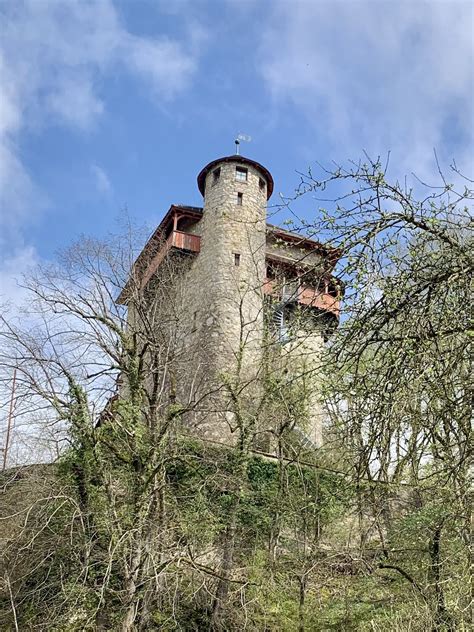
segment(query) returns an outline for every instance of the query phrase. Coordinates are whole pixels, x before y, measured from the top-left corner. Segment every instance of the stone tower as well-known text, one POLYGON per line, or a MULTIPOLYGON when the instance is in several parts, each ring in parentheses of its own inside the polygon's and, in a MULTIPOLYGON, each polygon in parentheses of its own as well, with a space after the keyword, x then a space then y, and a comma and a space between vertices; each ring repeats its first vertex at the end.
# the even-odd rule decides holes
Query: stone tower
MULTIPOLYGON (((172 205, 136 260, 132 275, 117 300, 128 305, 129 323, 133 323, 134 297, 156 297, 153 316, 172 338, 173 376, 173 397, 182 409, 183 432, 223 443, 234 443, 237 418, 229 386, 238 385, 239 404, 251 416, 257 407, 270 370, 281 371, 286 381, 295 385, 305 397, 296 421, 295 432, 305 444, 318 447, 322 441, 322 410, 318 400, 317 377, 325 338, 338 322, 342 283, 331 274, 341 252, 302 234, 288 231, 266 222, 266 204, 273 191, 273 176, 260 164, 239 154, 214 160, 205 166, 198 175, 198 187, 204 199, 203 207, 172 205), (172 276, 166 277, 167 261, 171 264, 172 276)), ((275 418, 259 409, 259 432, 263 437, 275 418)))
MULTIPOLYGON (((265 258, 266 240, 266 203, 273 190, 273 181, 269 172, 260 164, 242 156, 237 155, 214 160, 202 169, 198 177, 198 187, 204 198, 202 217, 198 227, 201 237, 200 252, 191 271, 192 283, 197 290, 193 300, 194 311, 193 318, 200 322, 199 331, 201 359, 207 378, 204 388, 211 389, 213 385, 222 384, 226 376, 232 376, 249 383, 248 392, 252 392, 251 382, 256 380, 261 358, 263 331, 263 292, 266 270, 265 258)), ((223 423, 209 420, 213 428, 211 434, 222 440, 232 426, 232 414, 226 410, 225 397, 215 397, 217 415, 223 423)), ((201 414, 201 424, 208 426, 201 414)))
POLYGON ((257 163, 239 156, 214 161, 205 167, 198 176, 198 184, 204 199, 200 261, 201 278, 205 285, 205 294, 202 298, 203 306, 209 314, 209 323, 215 338, 215 363, 217 370, 228 370, 240 350, 246 361, 259 353, 263 323, 262 295, 265 276, 266 215, 266 203, 273 187, 273 182, 267 170, 257 163))

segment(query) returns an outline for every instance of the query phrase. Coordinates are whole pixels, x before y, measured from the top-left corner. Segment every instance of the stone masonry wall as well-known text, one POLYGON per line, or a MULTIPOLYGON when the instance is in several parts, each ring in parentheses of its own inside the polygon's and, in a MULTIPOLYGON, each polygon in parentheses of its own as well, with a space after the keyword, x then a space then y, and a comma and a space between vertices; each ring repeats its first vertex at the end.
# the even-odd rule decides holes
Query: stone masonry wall
MULTIPOLYGON (((224 385, 227 378, 239 380, 244 387, 240 394, 240 401, 250 412, 258 401, 262 386, 262 356, 265 344, 263 287, 266 274, 266 255, 278 255, 283 259, 300 260, 322 273, 324 262, 319 252, 306 253, 302 247, 284 244, 266 235, 266 184, 260 171, 251 165, 237 161, 217 163, 213 169, 220 168, 220 176, 216 181, 212 170, 207 174, 202 219, 186 228, 186 232, 201 235, 201 249, 198 255, 177 254, 180 272, 167 292, 157 293, 154 308, 158 319, 167 314, 166 321, 171 323, 173 361, 177 392, 177 402, 190 410, 183 418, 183 432, 226 443, 234 443, 236 421, 228 393, 224 385), (247 168, 248 175, 246 183, 236 179, 236 166, 247 168), (243 193, 242 205, 237 204, 237 193, 243 193)), ((306 402, 301 428, 312 443, 319 446, 322 441, 322 416, 317 387, 317 374, 323 340, 318 328, 305 327, 298 331, 290 343, 279 347, 280 360, 290 373, 297 374, 306 402)), ((261 420, 263 427, 271 429, 272 419, 261 420)), ((162 287, 161 273, 155 281, 162 287)), ((132 310, 128 318, 133 320, 132 310)))
POLYGON ((305 418, 301 420, 300 429, 315 447, 321 447, 323 442, 323 412, 320 397, 318 374, 321 369, 321 353, 324 343, 321 333, 316 329, 303 328, 296 332, 292 341, 285 347, 284 352, 288 355, 287 360, 290 366, 290 370, 297 376, 297 383, 300 387, 304 401, 304 408, 305 418))
POLYGON ((190 358, 188 379, 182 382, 183 388, 189 390, 190 379, 195 392, 195 400, 200 400, 195 410, 188 418, 188 422, 194 425, 199 433, 219 441, 232 442, 232 429, 235 422, 223 383, 226 375, 235 377, 240 370, 240 380, 249 382, 242 396, 250 398, 256 384, 256 376, 260 363, 263 332, 263 285, 265 273, 266 185, 262 189, 260 172, 247 164, 240 164, 248 170, 247 182, 236 181, 236 162, 218 164, 220 176, 216 182, 212 171, 207 175, 205 193, 203 217, 199 224, 201 236, 201 250, 191 266, 186 278, 188 319, 187 344, 190 358), (242 205, 237 204, 237 192, 243 193, 242 205))

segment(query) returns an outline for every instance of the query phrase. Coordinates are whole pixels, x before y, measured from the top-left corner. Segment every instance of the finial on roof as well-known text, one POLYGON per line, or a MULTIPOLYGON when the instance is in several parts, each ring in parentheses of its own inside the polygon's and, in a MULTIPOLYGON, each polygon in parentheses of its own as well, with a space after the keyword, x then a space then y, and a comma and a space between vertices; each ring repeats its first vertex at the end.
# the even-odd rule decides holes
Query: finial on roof
POLYGON ((251 136, 244 134, 239 133, 236 138, 234 142, 235 142, 235 146, 236 150, 234 154, 239 155, 240 151, 240 143, 241 141, 250 142, 251 140, 251 136))

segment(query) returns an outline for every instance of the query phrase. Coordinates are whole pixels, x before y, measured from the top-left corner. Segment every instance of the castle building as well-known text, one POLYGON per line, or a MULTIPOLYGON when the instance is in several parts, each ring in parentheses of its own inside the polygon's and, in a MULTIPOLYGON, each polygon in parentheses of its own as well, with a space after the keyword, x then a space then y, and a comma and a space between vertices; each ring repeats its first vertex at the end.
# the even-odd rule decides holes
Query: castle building
MULTIPOLYGON (((260 401, 266 373, 276 369, 300 375, 307 392, 305 422, 299 430, 312 445, 319 446, 322 441, 321 409, 317 389, 317 368, 325 339, 339 321, 341 284, 331 273, 341 253, 305 236, 267 223, 267 203, 272 194, 274 185, 270 172, 258 162, 237 154, 213 160, 198 174, 197 183, 203 198, 203 207, 172 205, 136 260, 134 269, 140 293, 154 292, 164 265, 172 256, 180 261, 179 273, 171 285, 176 288, 173 300, 180 302, 178 324, 179 356, 185 360, 177 381, 177 399, 193 403, 186 418, 190 431, 224 443, 231 442, 236 423, 235 412, 229 402, 230 385, 235 385, 249 409, 256 401, 260 401)), ((129 305, 129 320, 133 311, 130 280, 117 301, 129 305)))

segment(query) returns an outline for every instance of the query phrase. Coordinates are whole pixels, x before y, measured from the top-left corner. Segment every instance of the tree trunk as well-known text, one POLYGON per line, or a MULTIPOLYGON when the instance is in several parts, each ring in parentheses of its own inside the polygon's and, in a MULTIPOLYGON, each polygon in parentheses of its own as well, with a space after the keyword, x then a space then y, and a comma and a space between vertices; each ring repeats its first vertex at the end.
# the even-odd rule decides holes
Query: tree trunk
POLYGON ((229 589, 229 580, 233 566, 236 533, 237 529, 237 515, 239 504, 239 498, 237 498, 230 517, 229 524, 225 532, 225 538, 223 548, 223 554, 220 572, 221 577, 219 578, 213 602, 211 620, 211 630, 223 630, 221 618, 223 605, 226 601, 229 589))
POLYGON ((453 630, 451 618, 446 608, 443 588, 441 582, 441 561, 440 548, 442 525, 438 525, 435 530, 430 546, 431 570, 435 591, 436 606, 434 627, 432 632, 437 632, 441 630, 453 630))
POLYGON ((298 578, 299 584, 299 597, 298 620, 298 632, 305 632, 305 608, 306 586, 306 576, 304 575, 298 578))

